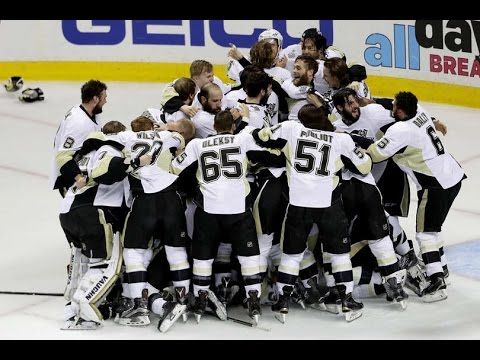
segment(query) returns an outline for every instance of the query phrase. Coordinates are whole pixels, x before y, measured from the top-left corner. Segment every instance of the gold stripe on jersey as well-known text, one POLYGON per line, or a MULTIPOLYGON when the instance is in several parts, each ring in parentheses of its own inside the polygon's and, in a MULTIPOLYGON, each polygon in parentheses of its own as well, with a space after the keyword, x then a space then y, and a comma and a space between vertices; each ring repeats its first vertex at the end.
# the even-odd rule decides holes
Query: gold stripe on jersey
POLYGON ((104 212, 102 209, 97 209, 100 224, 103 226, 105 235, 105 246, 107 254, 107 259, 110 259, 112 255, 113 239, 113 233, 111 224, 107 223, 104 212))
POLYGON ((156 164, 159 168, 167 172, 170 172, 170 168, 173 158, 173 157, 170 151, 161 151, 157 159, 156 164))
POLYGON ((429 176, 434 176, 432 172, 428 166, 427 166, 425 161, 423 157, 423 153, 421 149, 410 146, 407 146, 403 153, 395 154, 393 158, 397 164, 402 165, 415 171, 429 176))
POLYGON ((71 150, 62 150, 58 152, 55 157, 56 166, 58 171, 69 161, 72 160, 74 155, 75 151, 71 150))
POLYGON ((361 250, 366 246, 368 246, 368 240, 362 240, 362 241, 355 243, 351 245, 350 256, 352 258, 361 250))
POLYGON ((99 131, 93 131, 95 132, 91 132, 87 137, 87 139, 93 139, 106 140, 106 135, 103 133, 99 131))
POLYGON ((273 134, 270 127, 269 127, 261 129, 258 133, 258 137, 259 135, 260 140, 264 141, 268 141, 271 137, 273 134))
POLYGON ((371 170, 372 166, 372 161, 370 157, 369 156, 366 162, 356 166, 359 172, 364 175, 368 174, 371 170))
POLYGON ((167 102, 167 101, 176 96, 180 96, 179 95, 176 91, 173 86, 173 84, 170 84, 170 86, 166 86, 164 90, 161 95, 160 102, 160 103, 163 107, 167 102))
POLYGON ((367 148, 367 153, 369 153, 371 158, 374 163, 380 162, 388 158, 389 158, 389 156, 385 156, 380 153, 377 149, 377 145, 374 143, 367 148))
POLYGON ((319 232, 313 233, 313 234, 310 232, 307 238, 307 249, 313 252, 317 244, 319 235, 319 232))
POLYGON ((423 193, 422 198, 419 202, 418 207, 416 218, 416 222, 417 232, 424 232, 425 210, 427 204, 428 198, 428 189, 425 189, 423 193))
POLYGON ((130 149, 129 149, 126 147, 124 147, 122 151, 121 150, 123 156, 125 157, 123 158, 131 157, 131 154, 130 149))
POLYGON ((401 216, 405 217, 409 216, 408 215, 410 203, 410 192, 409 183, 407 179, 405 179, 403 187, 403 192, 401 200, 400 205, 401 216))
POLYGON ((106 155, 100 160, 98 164, 92 171, 92 178, 98 178, 108 172, 110 163, 114 156, 110 155, 106 155))
POLYGON ((262 234, 263 234, 263 230, 261 222, 261 219, 258 206, 259 206, 259 202, 262 194, 265 187, 268 183, 268 179, 263 185, 258 194, 254 202, 252 210, 256 228, 256 232, 258 236, 262 234))
POLYGON ((172 137, 179 140, 181 144, 176 148, 181 150, 185 148, 185 140, 183 136, 180 133, 176 132, 171 132, 172 137))
POLYGON ((335 166, 334 172, 336 173, 344 167, 344 164, 340 157, 338 157, 335 161, 334 167, 335 166))

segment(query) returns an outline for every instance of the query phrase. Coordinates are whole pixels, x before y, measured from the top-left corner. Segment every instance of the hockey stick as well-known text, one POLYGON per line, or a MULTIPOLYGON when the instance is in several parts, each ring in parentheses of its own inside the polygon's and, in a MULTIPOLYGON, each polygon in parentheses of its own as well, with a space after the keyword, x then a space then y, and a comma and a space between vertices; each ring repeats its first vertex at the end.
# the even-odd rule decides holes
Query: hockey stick
POLYGON ((0 296, 1 294, 14 295, 29 295, 48 296, 62 296, 65 294, 61 293, 53 293, 35 292, 31 292, 13 291, 0 291, 0 296))
MULTIPOLYGON (((264 327, 256 325, 251 322, 236 318, 235 317, 227 316, 227 320, 231 321, 238 324, 257 329, 269 332, 272 329, 264 327)), ((218 318, 216 314, 210 311, 205 311, 205 314, 207 314, 218 318)))

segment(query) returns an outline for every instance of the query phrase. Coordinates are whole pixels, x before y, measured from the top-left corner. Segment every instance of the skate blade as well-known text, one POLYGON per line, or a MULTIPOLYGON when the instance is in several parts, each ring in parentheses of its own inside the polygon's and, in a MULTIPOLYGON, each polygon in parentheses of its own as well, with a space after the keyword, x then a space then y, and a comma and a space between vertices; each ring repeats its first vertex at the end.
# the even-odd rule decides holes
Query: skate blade
POLYGON ((259 325, 258 324, 260 315, 258 314, 254 314, 256 315, 252 315, 251 318, 253 321, 252 325, 255 326, 259 325))
POLYGON ((441 289, 432 294, 426 294, 422 296, 422 300, 423 302, 430 303, 440 301, 447 299, 447 293, 445 289, 441 289))
POLYGON ((351 322, 357 319, 362 316, 363 313, 362 310, 358 310, 356 311, 350 311, 343 313, 345 314, 345 318, 347 322, 351 322))
POLYGON ((194 313, 195 319, 197 323, 198 324, 199 324, 202 316, 203 315, 195 313, 195 315, 194 313))
POLYGON ((335 314, 339 314, 340 312, 339 307, 340 309, 340 305, 338 304, 325 304, 325 310, 330 313, 335 314))
POLYGON ((150 320, 148 315, 141 315, 143 316, 138 316, 130 318, 121 318, 120 316, 116 322, 121 325, 128 326, 147 326, 150 324, 150 320))
MULTIPOLYGON (((323 303, 312 303, 314 304, 309 304, 309 307, 319 311, 328 311, 326 305, 323 303)), ((338 312, 338 309, 337 310, 338 312)))
POLYGON ((286 318, 286 313, 275 313, 274 315, 277 320, 283 324, 285 324, 286 318))
POLYGON ((168 317, 163 320, 159 327, 159 331, 163 333, 169 330, 170 328, 179 318, 181 316, 185 313, 187 307, 184 305, 177 304, 168 317))
POLYGON ((302 308, 304 310, 306 310, 306 306, 304 300, 300 300, 295 303, 299 304, 302 308))
POLYGON ((402 300, 400 301, 396 301, 396 303, 400 305, 400 306, 403 311, 407 309, 407 302, 406 300, 402 300))

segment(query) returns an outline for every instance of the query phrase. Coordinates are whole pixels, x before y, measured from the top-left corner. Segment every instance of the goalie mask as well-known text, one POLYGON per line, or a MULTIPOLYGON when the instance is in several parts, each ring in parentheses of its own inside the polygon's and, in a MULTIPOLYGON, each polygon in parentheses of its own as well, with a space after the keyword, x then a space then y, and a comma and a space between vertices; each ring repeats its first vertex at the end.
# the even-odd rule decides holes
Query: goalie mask
POLYGON ((8 79, 6 84, 4 84, 5 90, 8 92, 15 92, 19 90, 23 87, 24 83, 23 78, 19 76, 13 76, 8 79))
POLYGON ((27 102, 31 103, 32 102, 44 100, 44 95, 43 91, 39 88, 31 89, 33 88, 28 88, 24 90, 23 90, 20 96, 19 95, 19 100, 24 101, 22 102, 27 102))

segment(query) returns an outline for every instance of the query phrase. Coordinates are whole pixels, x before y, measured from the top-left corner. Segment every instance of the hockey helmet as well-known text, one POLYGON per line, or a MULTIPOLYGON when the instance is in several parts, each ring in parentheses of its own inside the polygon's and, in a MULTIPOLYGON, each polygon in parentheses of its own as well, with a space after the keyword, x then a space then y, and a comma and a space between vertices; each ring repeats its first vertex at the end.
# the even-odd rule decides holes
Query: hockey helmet
POLYGON ((345 61, 346 61, 346 57, 344 52, 340 49, 332 45, 333 46, 329 46, 325 51, 325 57, 328 59, 337 58, 341 58, 345 61))
POLYGON ((277 30, 273 29, 270 29, 266 30, 259 34, 258 41, 264 40, 268 40, 273 39, 277 40, 278 45, 279 49, 282 49, 283 43, 283 36, 277 30))

